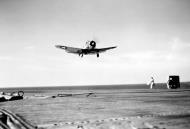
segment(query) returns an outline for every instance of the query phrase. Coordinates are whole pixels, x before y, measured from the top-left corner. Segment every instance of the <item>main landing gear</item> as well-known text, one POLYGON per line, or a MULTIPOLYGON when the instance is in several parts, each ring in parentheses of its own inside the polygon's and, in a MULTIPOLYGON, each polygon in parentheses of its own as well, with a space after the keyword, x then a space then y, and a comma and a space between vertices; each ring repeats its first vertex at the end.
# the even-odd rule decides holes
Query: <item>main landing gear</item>
MULTIPOLYGON (((82 59, 83 55, 83 54, 79 53, 79 55, 82 59)), ((99 53, 97 53, 97 59, 99 57, 99 53)))
POLYGON ((97 53, 97 57, 99 57, 99 53, 97 53))
POLYGON ((79 55, 82 59, 83 56, 84 55, 79 53, 79 55))

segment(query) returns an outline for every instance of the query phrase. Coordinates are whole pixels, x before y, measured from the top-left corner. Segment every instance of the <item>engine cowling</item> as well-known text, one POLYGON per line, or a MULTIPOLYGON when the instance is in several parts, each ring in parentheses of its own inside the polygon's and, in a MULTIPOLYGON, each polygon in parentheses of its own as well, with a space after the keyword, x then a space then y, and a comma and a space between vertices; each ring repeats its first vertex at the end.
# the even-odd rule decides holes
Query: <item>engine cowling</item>
POLYGON ((96 46, 96 42, 92 40, 93 41, 90 41, 91 50, 92 48, 93 50, 96 46))
POLYGON ((89 49, 94 49, 96 46, 96 42, 92 40, 93 41, 87 41, 86 44, 86 48, 89 49))

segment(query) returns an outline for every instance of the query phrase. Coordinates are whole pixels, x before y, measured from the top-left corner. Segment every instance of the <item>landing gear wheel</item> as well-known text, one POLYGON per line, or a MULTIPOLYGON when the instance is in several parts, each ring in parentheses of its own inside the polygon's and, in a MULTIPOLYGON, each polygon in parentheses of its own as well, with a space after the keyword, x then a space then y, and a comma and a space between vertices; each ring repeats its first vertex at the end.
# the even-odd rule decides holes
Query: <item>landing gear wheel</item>
POLYGON ((97 53, 97 57, 99 57, 99 53, 97 53))

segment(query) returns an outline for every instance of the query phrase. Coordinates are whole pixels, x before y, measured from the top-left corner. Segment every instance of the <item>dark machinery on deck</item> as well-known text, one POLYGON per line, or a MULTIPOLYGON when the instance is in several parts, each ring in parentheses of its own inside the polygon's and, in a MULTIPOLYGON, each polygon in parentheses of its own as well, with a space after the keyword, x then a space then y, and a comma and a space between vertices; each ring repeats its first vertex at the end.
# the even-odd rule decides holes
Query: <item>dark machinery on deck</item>
POLYGON ((0 92, 0 102, 10 101, 19 100, 23 99, 24 97, 24 92, 22 91, 17 91, 19 92, 14 92, 10 93, 0 92))
POLYGON ((169 78, 167 84, 167 88, 170 89, 175 89, 180 88, 180 77, 177 75, 173 75, 169 76, 169 78))

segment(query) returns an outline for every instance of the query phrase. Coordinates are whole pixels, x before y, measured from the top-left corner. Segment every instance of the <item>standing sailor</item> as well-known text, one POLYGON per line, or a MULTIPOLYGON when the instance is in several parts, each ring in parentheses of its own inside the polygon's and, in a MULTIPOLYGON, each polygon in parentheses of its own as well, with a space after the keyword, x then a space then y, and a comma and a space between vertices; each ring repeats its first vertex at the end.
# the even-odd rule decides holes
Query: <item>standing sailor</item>
POLYGON ((155 86, 154 79, 153 77, 152 77, 151 76, 150 80, 147 85, 150 85, 150 89, 154 88, 152 87, 155 86))

